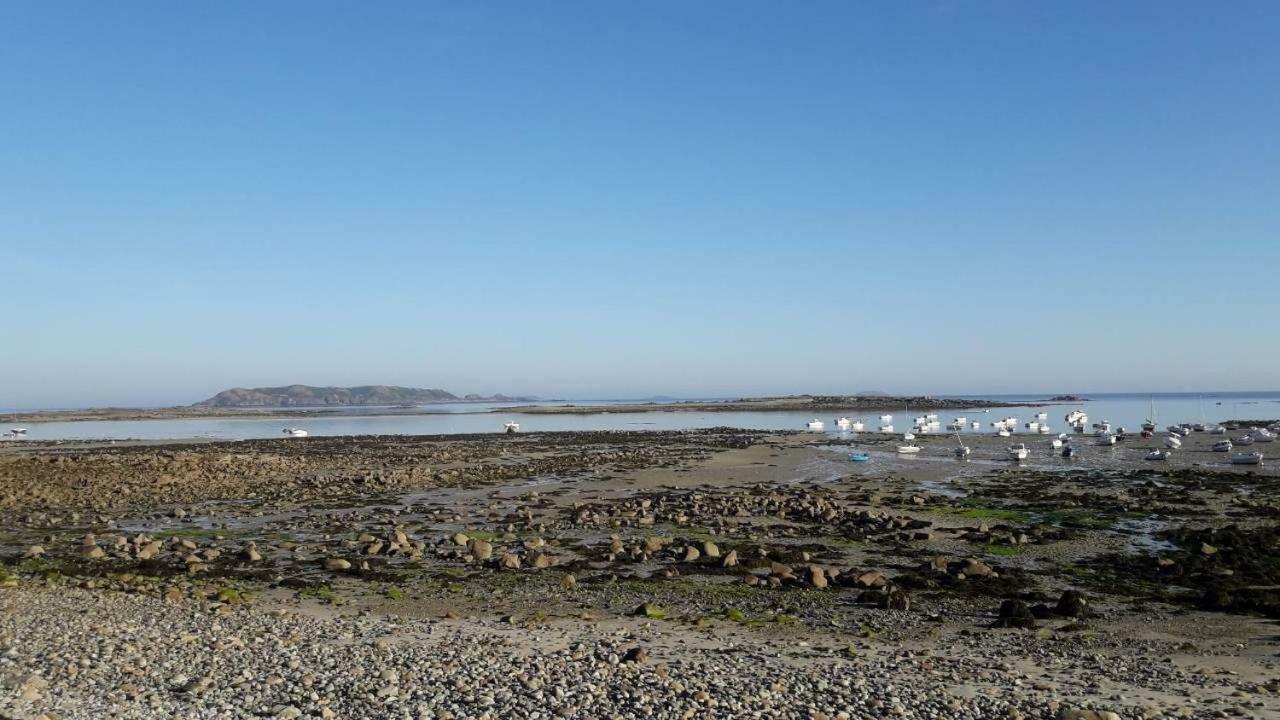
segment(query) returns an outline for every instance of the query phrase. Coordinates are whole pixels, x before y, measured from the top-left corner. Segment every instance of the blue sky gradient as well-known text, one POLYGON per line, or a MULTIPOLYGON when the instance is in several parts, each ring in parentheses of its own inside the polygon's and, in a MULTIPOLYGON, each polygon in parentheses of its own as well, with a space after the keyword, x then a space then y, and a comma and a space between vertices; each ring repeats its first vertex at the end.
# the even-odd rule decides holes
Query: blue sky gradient
POLYGON ((0 5, 0 278, 8 310, 0 315, 0 407, 187 403, 231 386, 382 383, 575 397, 885 391, 944 393, 1254 389, 1277 387, 1276 297, 1280 264, 1280 4, 1163 2, 629 3, 592 1, 543 3, 11 3, 0 5))

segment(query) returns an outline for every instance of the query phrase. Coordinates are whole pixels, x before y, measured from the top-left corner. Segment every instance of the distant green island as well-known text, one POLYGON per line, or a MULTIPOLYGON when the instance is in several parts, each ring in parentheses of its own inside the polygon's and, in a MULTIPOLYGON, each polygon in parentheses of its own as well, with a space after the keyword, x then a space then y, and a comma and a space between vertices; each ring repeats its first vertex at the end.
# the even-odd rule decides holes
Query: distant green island
POLYGON ((455 402, 534 402, 536 398, 507 396, 502 394, 487 396, 472 394, 459 396, 442 389, 376 385, 345 387, 296 385, 250 388, 234 388, 220 392, 210 398, 193 404, 192 407, 224 408, 254 408, 410 405, 424 403, 455 402))

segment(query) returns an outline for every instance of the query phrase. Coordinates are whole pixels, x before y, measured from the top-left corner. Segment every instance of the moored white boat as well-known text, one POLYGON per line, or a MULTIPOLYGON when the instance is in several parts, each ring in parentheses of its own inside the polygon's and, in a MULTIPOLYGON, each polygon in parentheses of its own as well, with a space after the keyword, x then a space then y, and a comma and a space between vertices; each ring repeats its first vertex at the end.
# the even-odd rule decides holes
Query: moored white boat
POLYGON ((878 418, 881 424, 888 424, 892 422, 893 416, 891 415, 882 415, 878 418))
POLYGON ((1097 436, 1094 444, 1102 446, 1112 446, 1116 444, 1117 440, 1116 436, 1109 432, 1100 432, 1097 436))
POLYGON ((505 432, 510 433, 515 433, 519 431, 520 427, 519 423, 513 421, 509 421, 504 424, 504 428, 505 432))
POLYGON ((981 423, 978 421, 972 421, 970 424, 970 429, 975 430, 981 430, 981 423))
POLYGON ((1008 446, 1006 452, 1010 459, 1017 461, 1025 460, 1029 456, 1029 451, 1025 444, 1019 443, 1008 446))
POLYGON ((996 434, 1000 437, 1011 437, 1012 433, 1007 429, 1003 429, 998 430, 996 434))
POLYGON ((1262 463, 1263 457, 1263 453, 1254 451, 1256 452, 1238 453, 1234 454, 1231 459, 1231 464, 1244 465, 1258 465, 1262 463))
POLYGON ((818 419, 814 419, 806 423, 806 430, 813 431, 822 431, 825 426, 823 422, 818 419))
POLYGON ((1169 435, 1164 438, 1163 442, 1166 448, 1175 449, 1179 449, 1182 443, 1180 438, 1174 435, 1169 435))
POLYGON ((285 428, 282 432, 290 437, 306 437, 310 434, 307 430, 299 428, 294 428, 285 428))
POLYGON ((835 422, 837 427, 842 430, 849 430, 852 424, 852 420, 847 417, 839 417, 835 422))
POLYGON ((24 427, 14 427, 10 429, 10 433, 14 435, 14 436, 18 436, 27 434, 28 429, 24 427))
POLYGON ((853 421, 850 425, 849 429, 854 432, 862 432, 865 427, 864 423, 861 419, 853 421))
POLYGON ((1220 425, 1214 425, 1209 428, 1208 431, 1210 434, 1219 435, 1224 435, 1227 433, 1227 429, 1220 425))
POLYGON ((916 436, 911 432, 904 432, 902 438, 905 441, 910 441, 914 440, 916 436))
POLYGON ((1147 453, 1144 457, 1145 460, 1152 461, 1161 461, 1166 460, 1170 457, 1171 453, 1168 449, 1156 449, 1147 453))
POLYGON ((1255 440, 1251 435, 1245 435, 1238 438, 1234 441, 1236 445, 1241 446, 1249 446, 1254 444, 1255 440))
POLYGON ((1054 449, 1059 449, 1064 445, 1063 440, 1058 438, 1054 438, 1051 442, 1051 447, 1054 449))
POLYGON ((1261 427, 1255 427, 1247 433, 1256 443, 1269 443, 1274 441, 1275 437, 1273 434, 1266 429, 1261 427))
POLYGON ((879 425, 879 432, 884 433, 894 433, 894 425, 890 424, 879 425))
POLYGON ((1233 443, 1229 440, 1222 440, 1213 444, 1212 449, 1213 452, 1230 452, 1233 448, 1233 443))
POLYGON ((904 445, 897 448, 897 452, 903 454, 915 454, 921 452, 921 447, 914 445, 904 445))

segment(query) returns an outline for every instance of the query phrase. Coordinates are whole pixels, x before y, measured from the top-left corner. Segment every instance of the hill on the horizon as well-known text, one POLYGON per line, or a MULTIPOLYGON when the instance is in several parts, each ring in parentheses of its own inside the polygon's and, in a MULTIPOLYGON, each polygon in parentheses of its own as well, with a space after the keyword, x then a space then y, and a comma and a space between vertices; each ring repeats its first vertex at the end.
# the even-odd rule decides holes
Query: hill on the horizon
POLYGON ((372 385, 349 387, 322 387, 302 385, 254 388, 234 388, 220 392, 212 397, 193 404, 193 407, 310 407, 333 406, 390 405, 438 402, 525 401, 530 399, 502 395, 484 396, 469 394, 463 398, 441 389, 427 389, 380 385, 372 385))

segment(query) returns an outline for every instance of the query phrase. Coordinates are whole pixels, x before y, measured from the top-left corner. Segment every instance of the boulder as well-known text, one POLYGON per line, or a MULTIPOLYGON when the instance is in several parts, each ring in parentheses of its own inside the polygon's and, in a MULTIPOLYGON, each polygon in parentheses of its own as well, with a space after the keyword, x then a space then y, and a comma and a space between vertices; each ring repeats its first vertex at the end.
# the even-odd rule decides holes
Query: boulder
POLYGON ((1036 618, 1029 608, 1023 601, 1015 599, 1008 599, 1003 601, 998 611, 998 618, 993 627, 1004 628, 1011 628, 1032 629, 1036 628, 1036 618))
POLYGON ((1076 590, 1065 590, 1059 599, 1055 609, 1056 614, 1063 616, 1077 618, 1085 617, 1088 613, 1088 604, 1084 594, 1076 590))

